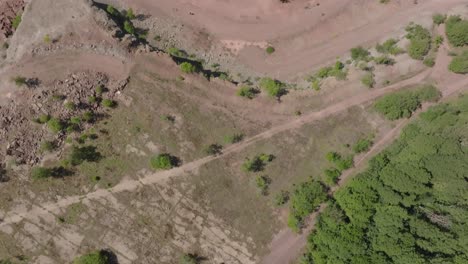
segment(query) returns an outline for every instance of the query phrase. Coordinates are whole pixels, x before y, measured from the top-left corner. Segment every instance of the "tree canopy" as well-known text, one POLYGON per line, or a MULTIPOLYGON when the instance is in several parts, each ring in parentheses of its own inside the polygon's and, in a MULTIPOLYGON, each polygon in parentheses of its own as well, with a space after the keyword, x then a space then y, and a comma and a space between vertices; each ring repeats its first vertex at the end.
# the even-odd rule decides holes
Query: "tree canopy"
POLYGON ((398 140, 371 160, 368 168, 357 176, 346 186, 335 194, 335 198, 319 218, 316 230, 309 236, 308 249, 301 263, 430 263, 468 263, 468 209, 468 183, 466 173, 468 169, 468 147, 466 122, 468 122, 468 97, 464 96, 453 103, 434 106, 421 115, 421 119, 406 127, 398 140))

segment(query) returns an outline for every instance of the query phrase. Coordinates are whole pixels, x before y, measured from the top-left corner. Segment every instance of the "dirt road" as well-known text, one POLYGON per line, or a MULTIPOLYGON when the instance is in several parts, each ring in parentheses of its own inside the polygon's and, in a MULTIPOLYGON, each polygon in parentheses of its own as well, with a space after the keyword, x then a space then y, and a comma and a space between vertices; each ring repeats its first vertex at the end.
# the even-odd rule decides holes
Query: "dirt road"
POLYGON ((84 200, 94 199, 108 196, 120 192, 134 190, 143 185, 152 184, 166 180, 172 177, 178 176, 197 169, 205 164, 228 155, 232 153, 240 151, 253 144, 261 140, 267 139, 281 132, 301 127, 305 124, 311 123, 345 110, 351 107, 367 102, 390 92, 400 89, 409 85, 417 84, 423 80, 430 74, 430 70, 427 70, 414 77, 384 88, 376 90, 370 90, 367 94, 355 96, 333 105, 329 106, 322 110, 304 115, 292 121, 279 125, 245 140, 238 144, 232 145, 224 149, 223 154, 216 156, 210 156, 191 162, 170 170, 153 173, 141 178, 138 180, 132 180, 124 181, 109 189, 103 189, 83 195, 67 197, 55 202, 46 203, 41 205, 32 205, 32 209, 23 209, 19 211, 12 211, 8 212, 0 226, 18 222, 24 218, 37 217, 38 215, 57 212, 60 208, 64 208, 74 203, 84 200))

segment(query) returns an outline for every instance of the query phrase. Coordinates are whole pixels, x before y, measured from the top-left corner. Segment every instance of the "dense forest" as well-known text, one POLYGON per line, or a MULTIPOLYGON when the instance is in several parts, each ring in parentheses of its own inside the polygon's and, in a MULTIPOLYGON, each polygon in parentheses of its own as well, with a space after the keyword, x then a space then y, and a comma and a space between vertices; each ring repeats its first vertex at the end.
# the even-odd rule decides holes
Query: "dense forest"
POLYGON ((331 264, 350 263, 399 263, 403 264, 434 263, 468 263, 468 96, 464 96, 449 104, 441 104, 433 107, 420 115, 420 119, 406 127, 398 140, 370 161, 368 169, 356 176, 346 187, 336 193, 335 198, 320 217, 315 230, 309 237, 307 251, 302 259, 302 263, 327 263, 331 264))

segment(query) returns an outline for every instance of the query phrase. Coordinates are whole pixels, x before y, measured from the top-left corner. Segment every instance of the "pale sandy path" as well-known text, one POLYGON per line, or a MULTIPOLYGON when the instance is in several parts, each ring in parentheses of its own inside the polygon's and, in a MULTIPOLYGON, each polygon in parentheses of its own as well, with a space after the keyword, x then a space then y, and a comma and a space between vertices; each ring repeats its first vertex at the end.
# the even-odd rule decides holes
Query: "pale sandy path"
POLYGON ((170 170, 157 172, 143 177, 138 180, 131 180, 123 181, 112 188, 106 189, 102 189, 82 195, 67 197, 54 202, 45 203, 40 205, 31 205, 31 208, 12 211, 6 213, 0 226, 18 222, 25 218, 35 218, 43 214, 51 213, 55 213, 61 209, 80 201, 100 198, 109 196, 115 193, 134 190, 143 185, 152 184, 166 180, 172 177, 182 175, 197 169, 205 164, 228 155, 232 153, 240 151, 253 144, 261 140, 267 139, 281 132, 301 127, 302 125, 310 123, 332 115, 347 109, 353 106, 359 105, 393 91, 400 89, 409 85, 417 84, 423 80, 430 74, 430 70, 427 70, 411 78, 381 89, 375 90, 371 90, 365 94, 355 96, 333 105, 327 107, 322 110, 304 115, 294 120, 281 125, 276 126, 266 131, 249 138, 238 144, 232 145, 224 149, 223 154, 216 156, 210 156, 191 162, 170 170))
MULTIPOLYGON (((290 263, 297 259, 307 243, 307 237, 310 231, 314 229, 317 217, 328 206, 325 202, 320 208, 309 217, 307 224, 302 233, 296 234, 288 228, 281 230, 275 237, 270 246, 270 253, 262 259, 262 264, 285 264, 290 263)), ((447 70, 448 65, 451 61, 451 57, 447 55, 449 48, 448 44, 444 42, 437 55, 436 64, 430 73, 430 77, 437 82, 443 98, 449 97, 459 91, 468 89, 468 80, 465 76, 452 73, 447 70)), ((380 152, 383 148, 391 143, 400 135, 401 131, 406 125, 417 117, 419 113, 427 109, 428 105, 426 105, 411 116, 413 117, 398 122, 396 126, 377 142, 373 146, 368 152, 355 161, 355 166, 354 168, 344 172, 336 186, 332 187, 329 192, 329 195, 333 195, 336 191, 347 183, 359 171, 365 166, 367 160, 380 152)), ((444 27, 440 26, 438 29, 439 34, 444 36, 444 27)))

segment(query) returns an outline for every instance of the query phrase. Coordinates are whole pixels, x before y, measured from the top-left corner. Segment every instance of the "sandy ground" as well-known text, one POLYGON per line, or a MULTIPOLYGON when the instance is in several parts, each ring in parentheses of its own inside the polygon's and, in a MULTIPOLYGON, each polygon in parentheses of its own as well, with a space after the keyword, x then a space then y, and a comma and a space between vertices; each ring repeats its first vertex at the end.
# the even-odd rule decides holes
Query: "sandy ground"
MULTIPOLYGON (((205 29, 222 45, 233 53, 241 62, 257 71, 284 78, 305 73, 346 53, 351 47, 374 42, 397 32, 411 20, 422 14, 430 14, 435 10, 443 12, 466 2, 461 0, 421 0, 417 6, 410 1, 395 1, 388 5, 381 5, 372 0, 347 0, 313 1, 298 0, 286 5, 271 0, 241 1, 226 1, 212 0, 200 1, 178 0, 171 1, 125 0, 124 5, 156 15, 174 17, 191 26, 205 29), (266 58, 263 49, 269 44, 273 44, 278 51, 266 58)), ((157 190, 164 199, 146 200, 151 206, 139 209, 158 207, 164 201, 171 204, 160 210, 156 210, 152 216, 165 215, 165 223, 199 221, 203 242, 223 260, 227 259, 241 263, 254 263, 253 256, 246 245, 235 244, 236 230, 230 230, 211 214, 204 215, 202 220, 192 216, 187 208, 200 211, 199 206, 185 199, 182 194, 161 187, 169 180, 196 171, 203 165, 238 152, 257 142, 268 139, 284 131, 293 130, 329 117, 355 106, 361 105, 388 93, 431 79, 435 81, 446 97, 468 86, 468 79, 447 72, 447 65, 450 59, 447 54, 447 47, 443 45, 437 56, 436 66, 420 73, 413 77, 383 88, 370 90, 338 100, 318 110, 307 113, 299 117, 285 117, 270 128, 224 149, 221 155, 202 158, 168 171, 140 174, 138 180, 124 180, 112 188, 95 190, 84 195, 63 197, 42 204, 25 204, 3 214, 0 230, 8 233, 25 219, 37 225, 25 224, 25 228, 37 241, 29 241, 27 237, 16 237, 26 249, 44 241, 54 232, 56 216, 74 204, 82 203, 104 214, 109 210, 116 214, 121 214, 126 208, 121 201, 132 201, 132 195, 140 195, 141 190, 157 190), (224 246, 218 249, 216 243, 224 246)), ((19 28, 19 34, 13 37, 9 58, 17 64, 3 67, 0 71, 0 100, 11 100, 15 93, 10 80, 17 73, 39 78, 47 83, 74 71, 88 69, 103 72, 118 79, 127 76, 132 66, 132 57, 116 56, 121 50, 110 55, 78 49, 76 53, 54 51, 42 41, 44 34, 50 34, 72 42, 118 45, 101 29, 94 30, 95 24, 88 21, 89 15, 87 8, 73 10, 72 0, 62 2, 65 11, 56 19, 65 19, 66 23, 55 26, 53 19, 38 21, 39 29, 34 26, 35 21, 31 20, 19 28), (39 47, 47 52, 37 55, 30 54, 31 50, 39 47), (62 35, 63 31, 71 31, 81 37, 62 35)), ((264 257, 264 263, 287 263, 296 258, 306 242, 306 232, 297 236, 286 229, 277 235, 271 246, 271 254, 264 257)), ((139 253, 131 251, 128 245, 118 239, 114 231, 107 231, 101 243, 117 250, 124 263, 130 263, 139 257, 139 253)), ((74 252, 63 247, 58 255, 71 258, 84 238, 77 230, 66 230, 57 237, 65 238, 55 243, 69 243, 74 252)), ((357 167, 395 138, 408 119, 401 122, 378 142, 374 146, 369 153, 356 162, 357 167)), ((189 248, 190 234, 184 234, 186 225, 181 224, 177 227, 178 241, 181 248, 189 248)), ((311 223, 305 231, 312 229, 317 214, 325 208, 323 204, 320 210, 310 218, 311 223)), ((338 186, 353 175, 354 170, 350 170, 342 178, 338 186)), ((34 3, 53 4, 52 0, 38 0, 34 3)), ((111 227, 116 224, 113 219, 105 219, 111 227)), ((37 263, 49 263, 39 259, 37 263)), ((128 226, 127 221, 119 224, 128 226)), ((441 26, 439 32, 444 33, 441 26)))
POLYGON ((165 0, 161 1, 137 0, 105 1, 106 2, 119 2, 126 6, 149 13, 155 16, 165 16, 174 18, 194 29, 208 32, 219 43, 236 55, 239 61, 256 72, 284 79, 289 79, 306 74, 348 52, 351 47, 373 45, 384 37, 400 34, 405 26, 412 20, 430 26, 430 15, 435 12, 444 13, 467 2, 463 0, 422 0, 415 4, 411 1, 392 1, 388 4, 384 5, 372 0, 345 1, 341 0, 332 0, 328 1, 310 0, 292 1, 288 4, 282 4, 278 1, 269 0, 243 1, 225 1, 213 0, 207 1, 165 0), (277 49, 273 55, 267 56, 264 51, 265 43, 270 43, 277 49))

